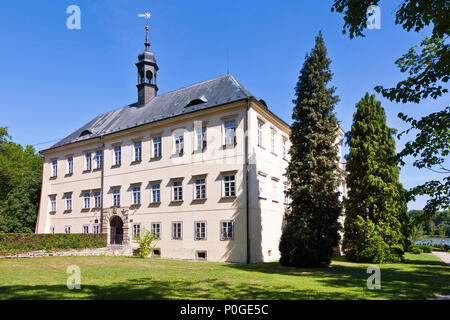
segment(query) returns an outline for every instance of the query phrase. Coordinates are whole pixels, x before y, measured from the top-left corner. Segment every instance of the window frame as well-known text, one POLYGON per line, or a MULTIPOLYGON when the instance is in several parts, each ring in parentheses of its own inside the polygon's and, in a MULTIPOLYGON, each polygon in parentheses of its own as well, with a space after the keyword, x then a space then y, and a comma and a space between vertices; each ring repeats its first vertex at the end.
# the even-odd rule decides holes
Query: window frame
POLYGON ((121 198, 120 195, 120 188, 117 187, 112 189, 112 206, 115 207, 120 207, 121 198), (119 192, 116 192, 117 191, 119 192))
POLYGON ((175 221, 173 222, 172 223, 172 240, 182 240, 183 238, 183 222, 181 221, 175 221), (180 226, 179 230, 175 230, 175 226, 178 225, 180 226), (179 237, 176 237, 176 232, 179 232, 179 237))
POLYGON ((139 185, 133 185, 132 188, 132 205, 140 205, 142 203, 141 200, 141 186, 139 185), (135 201, 138 200, 138 202, 135 201))
POLYGON ((151 203, 161 203, 161 184, 159 183, 155 183, 151 184, 151 203), (155 199, 155 193, 157 193, 158 197, 157 202, 155 199), (158 186, 157 188, 154 186, 158 186))
POLYGON ((95 153, 95 169, 101 169, 103 165, 103 150, 97 150, 95 153))
POLYGON ((86 209, 90 209, 90 199, 91 195, 89 191, 85 191, 84 193, 83 191, 83 207, 81 208, 86 209), (86 196, 87 194, 87 198, 86 196), (87 204, 87 206, 85 205, 87 204), (86 202, 87 200, 87 203, 86 202))
POLYGON ((229 173, 223 175, 223 191, 222 196, 225 198, 230 198, 235 197, 237 196, 236 183, 237 182, 236 173, 229 173), (233 177, 233 179, 228 181, 226 179, 230 177, 233 177), (229 194, 227 194, 227 184, 229 184, 228 188, 229 190, 229 194), (233 192, 230 191, 233 190, 233 192))
POLYGON ((67 157, 67 167, 66 174, 69 175, 73 174, 73 156, 69 156, 71 157, 67 157))
POLYGON ((224 132, 223 142, 225 146, 232 146, 236 144, 236 140, 237 123, 236 119, 228 119, 223 121, 223 134, 224 132), (232 135, 230 137, 230 141, 228 141, 228 132, 231 131, 232 133, 232 135), (227 123, 232 123, 235 125, 231 127, 227 127, 227 123))
POLYGON ((194 240, 199 241, 203 240, 207 240, 207 221, 205 220, 201 220, 203 221, 194 221, 194 240), (198 233, 197 232, 197 224, 204 224, 204 236, 202 237, 197 237, 198 233))
POLYGON ((152 146, 153 158, 158 158, 162 157, 162 136, 155 136, 157 137, 153 137, 152 142, 153 145, 152 146))
POLYGON ((235 232, 234 227, 235 225, 234 220, 221 220, 220 223, 220 239, 224 241, 227 240, 234 240, 235 232), (226 230, 224 228, 224 224, 230 224, 228 223, 231 223, 231 236, 227 236, 229 235, 228 225, 227 225, 226 230), (224 235, 224 231, 227 233, 225 237, 224 235))
POLYGON ((162 228, 162 223, 160 222, 152 222, 151 225, 151 234, 155 236, 155 239, 160 240, 161 240, 162 228), (155 232, 155 229, 157 229, 153 227, 157 226, 158 232, 155 232))
POLYGON ((199 177, 194 179, 194 200, 203 200, 207 199, 207 184, 206 177, 199 177), (197 182, 202 181, 204 182, 199 183, 197 182), (201 195, 199 196, 198 197, 198 192, 201 195), (200 191, 199 189, 200 187, 200 191))
POLYGON ((58 160, 52 160, 52 166, 51 177, 57 177, 58 169, 58 160))
POLYGON ((49 196, 50 200, 50 210, 48 211, 52 212, 56 212, 57 206, 56 208, 56 204, 57 196, 55 195, 51 195, 49 196))
POLYGON ((185 131, 175 130, 172 135, 173 137, 173 154, 176 155, 180 155, 184 154, 184 144, 185 136, 184 132, 185 131))
POLYGON ((134 141, 133 146, 133 161, 136 162, 141 162, 142 160, 142 141, 140 140, 138 141, 134 141))
POLYGON ((116 166, 120 166, 122 162, 122 147, 121 145, 117 145, 113 147, 113 165, 116 166))
POLYGON ((86 154, 85 152, 85 171, 91 171, 92 169, 92 154, 91 152, 87 152, 86 154))
POLYGON ((181 180, 176 180, 172 181, 172 201, 175 202, 179 202, 183 201, 183 181, 181 180), (178 187, 179 189, 178 194, 177 191, 178 187), (177 197, 180 196, 180 198, 177 197), (179 182, 179 186, 178 184, 179 182), (176 184, 178 185, 175 185, 176 184))
POLYGON ((133 223, 132 226, 132 232, 133 240, 135 239, 136 235, 140 235, 141 233, 142 228, 142 224, 140 223, 133 223), (137 228, 139 231, 140 232, 136 232, 137 228))
POLYGON ((72 199, 73 201, 72 193, 68 193, 64 196, 65 200, 65 211, 72 211, 73 207, 73 204, 72 199))

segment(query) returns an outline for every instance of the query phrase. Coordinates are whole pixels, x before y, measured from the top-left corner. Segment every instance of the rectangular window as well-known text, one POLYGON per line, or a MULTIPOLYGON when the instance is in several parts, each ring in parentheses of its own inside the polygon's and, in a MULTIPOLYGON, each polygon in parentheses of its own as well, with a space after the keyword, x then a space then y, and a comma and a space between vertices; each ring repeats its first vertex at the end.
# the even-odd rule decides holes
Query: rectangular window
POLYGON ((137 224, 133 224, 132 227, 133 238, 139 237, 141 232, 141 224, 135 223, 137 224))
POLYGON ((173 201, 182 201, 183 199, 182 185, 182 181, 174 181, 173 184, 173 201))
POLYGON ((96 169, 98 169, 102 168, 102 161, 103 155, 102 150, 97 150, 99 151, 96 151, 95 157, 95 161, 96 169))
POLYGON ((199 200, 200 199, 206 199, 206 179, 204 178, 200 178, 202 179, 196 179, 195 182, 195 199, 199 200))
POLYGON ((120 207, 120 189, 113 189, 113 206, 120 207))
POLYGON ((275 153, 275 145, 276 131, 273 129, 271 129, 271 152, 274 153, 275 153))
POLYGON ((153 138, 153 157, 158 158, 156 157, 161 157, 162 153, 162 141, 160 136, 158 137, 153 138))
POLYGON ((98 224, 94 224, 93 227, 93 233, 100 233, 100 225, 98 224))
POLYGON ((86 153, 85 156, 85 169, 86 171, 90 171, 92 168, 92 154, 90 153, 86 153))
POLYGON ((224 125, 225 131, 225 145, 231 145, 235 144, 236 140, 235 138, 236 130, 236 125, 235 120, 228 120, 230 121, 225 121, 224 125))
POLYGON ((50 197, 50 211, 52 212, 56 212, 56 196, 54 195, 50 197))
POLYGON ((114 165, 121 165, 121 146, 117 146, 115 147, 114 148, 114 165))
POLYGON ((258 175, 258 196, 261 198, 267 198, 266 191, 266 177, 261 175, 258 175))
POLYGON ((195 240, 202 240, 206 239, 206 222, 202 221, 203 222, 195 222, 195 240))
POLYGON ((229 240, 234 239, 234 221, 222 221, 221 224, 221 239, 224 240, 229 240))
POLYGON ((152 197, 151 202, 154 203, 159 203, 161 202, 160 193, 160 184, 153 184, 152 187, 152 197))
POLYGON ((101 206, 101 195, 100 191, 95 191, 94 194, 94 204, 95 208, 100 208, 101 206))
POLYGON ((132 190, 133 190, 133 204, 135 204, 136 205, 141 203, 141 190, 140 186, 134 186, 132 190))
POLYGON ((83 195, 83 208, 86 209, 90 208, 90 193, 88 192, 84 192, 83 195))
POLYGON ((55 233, 55 228, 56 227, 52 226, 50 228, 50 233, 53 234, 55 233))
POLYGON ((66 203, 66 208, 64 209, 68 210, 72 210, 72 194, 67 194, 65 197, 66 203))
POLYGON ((232 175, 228 175, 224 176, 224 196, 227 197, 232 197, 236 196, 235 181, 235 176, 233 173, 232 175))
POLYGON ((134 143, 134 161, 141 161, 142 159, 142 142, 140 141, 138 141, 134 143))
POLYGON ((68 159, 67 157, 67 174, 72 174, 73 172, 73 157, 69 157, 68 159))
POLYGON ((174 133, 174 154, 182 154, 184 151, 184 132, 174 133))
POLYGON ((57 177, 57 160, 53 160, 52 163, 52 177, 57 177))
POLYGON ((89 233, 89 225, 83 225, 83 229, 82 233, 89 233))
POLYGON ((182 222, 173 222, 172 225, 172 239, 178 240, 182 239, 182 222))
POLYGON ((259 120, 258 121, 258 129, 257 133, 258 141, 258 146, 263 146, 263 122, 259 120))
POLYGON ((64 228, 65 232, 66 233, 71 233, 71 226, 65 226, 65 230, 64 228))
POLYGON ((283 137, 282 144, 282 151, 283 159, 287 159, 287 140, 284 138, 283 137))
POLYGON ((274 201, 278 202, 279 198, 278 200, 278 181, 274 180, 272 180, 272 201, 274 201))
POLYGON ((199 151, 205 149, 207 145, 207 128, 205 127, 197 127, 199 128, 195 128, 196 137, 195 142, 195 149, 199 151))
POLYGON ((155 237, 155 239, 160 239, 161 233, 161 225, 158 221, 158 223, 152 223, 151 228, 151 232, 155 237))

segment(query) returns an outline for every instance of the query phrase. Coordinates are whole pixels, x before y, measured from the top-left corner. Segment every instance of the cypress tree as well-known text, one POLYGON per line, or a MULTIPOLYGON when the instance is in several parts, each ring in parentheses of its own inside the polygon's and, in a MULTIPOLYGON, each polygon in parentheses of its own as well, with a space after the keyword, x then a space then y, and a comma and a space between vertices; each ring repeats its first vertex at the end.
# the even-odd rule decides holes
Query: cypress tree
POLYGON ((345 202, 346 212, 346 217, 344 225, 344 235, 343 248, 347 258, 352 261, 377 263, 388 262, 395 262, 401 260, 406 242, 404 234, 407 230, 405 191, 399 181, 399 169, 395 160, 395 141, 393 137, 395 130, 387 126, 385 113, 380 102, 375 100, 375 96, 367 94, 358 102, 351 131, 347 133, 347 143, 350 147, 346 168, 349 173, 347 177, 348 198, 345 202))
POLYGON ((291 158, 286 174, 290 183, 289 195, 291 200, 290 209, 280 242, 279 248, 281 253, 280 264, 299 267, 324 267, 330 264, 334 246, 339 242, 339 227, 338 218, 342 210, 337 189, 339 178, 337 149, 335 147, 337 136, 338 123, 334 112, 334 106, 340 99, 334 95, 335 87, 326 88, 332 77, 332 73, 329 68, 331 61, 327 56, 327 50, 321 33, 316 37, 315 46, 306 57, 295 90, 295 95, 291 136, 292 145, 289 151, 291 158))

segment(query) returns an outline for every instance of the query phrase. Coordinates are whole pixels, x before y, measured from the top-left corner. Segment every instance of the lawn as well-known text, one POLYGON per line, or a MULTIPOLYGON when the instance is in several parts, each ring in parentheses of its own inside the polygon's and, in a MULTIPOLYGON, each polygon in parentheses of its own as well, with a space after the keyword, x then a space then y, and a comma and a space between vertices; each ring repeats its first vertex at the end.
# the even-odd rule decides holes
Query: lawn
POLYGON ((407 253, 405 263, 397 264, 381 265, 381 290, 370 290, 366 288, 366 281, 369 276, 366 272, 368 264, 349 263, 342 258, 335 258, 330 269, 301 269, 284 267, 277 263, 251 265, 154 259, 142 259, 130 257, 57 257, 22 259, 0 259, 0 299, 427 299, 439 295, 450 294, 450 268, 431 254, 412 255, 407 253), (81 271, 81 290, 69 290, 66 285, 67 276, 66 268, 71 265, 78 265, 81 271))

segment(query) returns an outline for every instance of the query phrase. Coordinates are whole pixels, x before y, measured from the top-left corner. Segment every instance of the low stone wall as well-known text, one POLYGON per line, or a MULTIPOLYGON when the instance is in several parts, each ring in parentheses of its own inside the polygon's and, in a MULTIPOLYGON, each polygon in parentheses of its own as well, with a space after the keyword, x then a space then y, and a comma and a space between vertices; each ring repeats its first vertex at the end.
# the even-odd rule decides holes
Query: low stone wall
POLYGON ((127 247, 121 246, 119 247, 111 246, 103 248, 83 249, 59 250, 47 251, 43 250, 26 252, 8 255, 0 255, 0 258, 25 258, 44 257, 48 257, 55 256, 53 257, 64 256, 102 256, 100 255, 109 256, 133 256, 133 251, 131 247, 127 247))

